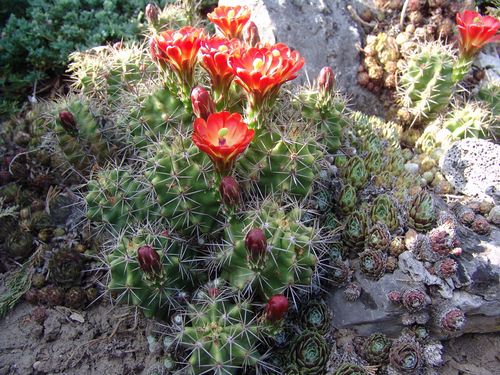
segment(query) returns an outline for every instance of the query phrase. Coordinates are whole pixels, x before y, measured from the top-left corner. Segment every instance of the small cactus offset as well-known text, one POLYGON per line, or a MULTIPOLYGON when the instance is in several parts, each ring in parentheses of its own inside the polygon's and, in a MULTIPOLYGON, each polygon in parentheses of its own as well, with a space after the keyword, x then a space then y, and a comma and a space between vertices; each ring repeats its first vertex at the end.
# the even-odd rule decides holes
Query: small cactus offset
POLYGON ((205 290, 200 290, 189 305, 186 313, 175 317, 174 321, 178 321, 179 326, 176 338, 178 345, 185 349, 187 353, 185 360, 185 370, 190 374, 203 374, 208 372, 220 375, 225 374, 236 374, 238 370, 253 367, 262 361, 258 348, 260 341, 260 328, 257 323, 252 304, 247 300, 236 298, 224 287, 216 287, 205 290))
POLYGON ((106 259, 110 269, 110 279, 108 288, 118 301, 140 306, 146 316, 164 318, 171 314, 173 307, 178 307, 183 295, 189 292, 195 286, 195 263, 193 259, 194 251, 186 244, 177 239, 170 238, 165 234, 153 235, 145 229, 142 233, 138 233, 135 237, 131 238, 122 235, 115 247, 106 259))
POLYGON ((311 285, 312 279, 320 266, 318 252, 321 251, 321 235, 313 228, 306 226, 300 222, 301 213, 300 209, 296 208, 287 213, 273 201, 267 201, 259 209, 254 212, 243 213, 243 217, 230 221, 225 231, 225 244, 220 248, 216 248, 214 256, 222 271, 222 276, 233 286, 241 290, 256 290, 267 298, 293 288, 307 288, 311 285))
POLYGON ((399 112, 404 112, 402 119, 411 122, 415 120, 419 121, 435 117, 442 109, 448 105, 454 88, 453 71, 455 59, 452 52, 439 44, 431 43, 422 46, 414 55, 410 56, 400 78, 399 83, 400 91, 399 91, 402 108, 399 112))

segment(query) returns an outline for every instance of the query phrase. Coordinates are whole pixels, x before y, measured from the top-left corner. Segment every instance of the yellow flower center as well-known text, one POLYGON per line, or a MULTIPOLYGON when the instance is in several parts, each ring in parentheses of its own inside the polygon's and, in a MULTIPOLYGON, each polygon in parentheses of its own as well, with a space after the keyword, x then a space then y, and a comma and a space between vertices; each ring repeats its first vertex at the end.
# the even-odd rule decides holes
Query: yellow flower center
POLYGON ((181 33, 177 32, 175 33, 174 33, 173 37, 174 41, 176 41, 180 39, 182 39, 182 37, 183 37, 181 33))
POLYGON ((230 131, 226 128, 222 128, 218 131, 219 141, 219 146, 223 146, 226 144, 226 140, 225 137, 228 133, 230 131))
POLYGON ((226 45, 222 45, 218 47, 218 51, 221 52, 225 52, 229 49, 228 48, 226 45))
POLYGON ((263 66, 264 62, 262 59, 258 58, 255 58, 253 62, 253 66, 254 70, 258 70, 259 69, 263 66))
POLYGON ((280 55, 280 51, 275 49, 272 51, 272 55, 275 57, 279 57, 280 55))
POLYGON ((235 16, 235 12, 232 8, 231 10, 229 10, 227 15, 229 19, 230 18, 234 18, 235 16))

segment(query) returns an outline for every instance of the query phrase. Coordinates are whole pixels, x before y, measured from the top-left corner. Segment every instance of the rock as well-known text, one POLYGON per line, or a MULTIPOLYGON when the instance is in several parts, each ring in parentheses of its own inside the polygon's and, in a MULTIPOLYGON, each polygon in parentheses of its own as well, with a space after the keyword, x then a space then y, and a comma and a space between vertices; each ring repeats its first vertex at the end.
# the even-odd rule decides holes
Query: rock
POLYGON ((495 199, 500 192, 500 145, 484 140, 478 139, 467 139, 454 143, 443 156, 440 161, 440 166, 443 173, 452 184, 457 191, 470 196, 477 196, 483 199, 495 199))
POLYGON ((248 5, 252 10, 252 19, 258 27, 262 41, 271 43, 282 42, 299 51, 306 61, 302 74, 295 82, 302 83, 313 81, 324 66, 331 66, 335 71, 338 88, 352 98, 353 106, 370 114, 381 115, 382 104, 376 96, 357 85, 357 72, 360 65, 360 54, 356 46, 361 46, 361 42, 364 38, 363 32, 353 20, 347 9, 348 2, 344 0, 335 3, 325 0, 306 1, 290 0, 220 0, 219 5, 248 5))
MULTIPOLYGON (((402 320, 406 310, 388 301, 387 293, 393 290, 399 291, 424 284, 430 292, 433 305, 443 302, 459 308, 465 313, 467 320, 463 333, 483 333, 500 331, 500 230, 494 227, 487 241, 476 235, 468 229, 464 228, 460 235, 463 251, 461 256, 454 258, 460 266, 455 277, 448 279, 442 279, 428 272, 426 265, 415 258, 413 252, 407 251, 399 255, 399 268, 392 274, 386 274, 377 282, 368 281, 359 271, 355 272, 354 277, 364 291, 356 302, 346 302, 342 289, 333 290, 327 300, 334 312, 333 325, 338 329, 355 329, 360 335, 367 335, 379 331, 395 338, 404 327, 402 320)), ((448 337, 443 335, 434 327, 434 334, 443 337, 448 337)))
POLYGON ((491 223, 495 225, 500 226, 500 206, 494 206, 489 213, 488 218, 488 219, 491 223))

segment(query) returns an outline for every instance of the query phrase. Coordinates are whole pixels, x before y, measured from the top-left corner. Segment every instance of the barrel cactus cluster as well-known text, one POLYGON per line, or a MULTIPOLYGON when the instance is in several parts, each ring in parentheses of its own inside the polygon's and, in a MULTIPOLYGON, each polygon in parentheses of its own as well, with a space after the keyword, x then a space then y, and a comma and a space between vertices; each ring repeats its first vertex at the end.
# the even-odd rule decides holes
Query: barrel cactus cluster
MULTIPOLYGON (((406 327, 398 338, 379 333, 355 338, 351 347, 331 325, 336 312, 327 294, 338 289, 348 305, 363 297, 362 283, 375 283, 397 269, 403 252, 410 251, 433 277, 449 281, 459 270, 460 243, 457 238, 457 222, 484 229, 476 214, 461 211, 454 216, 438 208, 434 195, 422 180, 438 181, 437 159, 453 141, 469 137, 493 137, 496 131, 491 118, 471 104, 443 115, 458 82, 466 74, 473 51, 456 56, 436 43, 419 45, 405 65, 399 63, 402 42, 385 34, 370 39, 365 62, 369 78, 392 88, 399 79, 402 124, 350 110, 343 95, 336 89, 335 74, 329 66, 322 69, 312 84, 289 91, 284 84, 297 78, 305 62, 299 52, 282 43, 262 43, 248 6, 219 6, 207 15, 209 21, 194 22, 197 15, 176 4, 162 9, 150 3, 144 12, 149 23, 149 36, 143 44, 118 44, 73 55, 69 71, 73 84, 67 97, 44 104, 45 147, 61 155, 64 173, 78 176, 80 220, 96 237, 98 257, 106 266, 105 290, 114 301, 136 307, 145 317, 160 320, 165 344, 165 368, 172 373, 205 374, 277 373, 288 374, 370 374, 376 365, 389 374, 416 374, 440 364, 430 359, 440 346, 427 335, 427 324, 447 334, 459 333, 467 321, 462 309, 448 304, 435 305, 424 285, 391 291, 387 296, 406 327), (416 146, 427 158, 416 156, 399 141, 408 135, 406 125, 428 120, 434 121, 416 141, 416 146), (432 179, 411 172, 407 166, 413 160, 434 173, 432 179)), ((49 305, 65 304, 74 309, 88 304, 97 291, 78 287, 88 258, 72 247, 53 250, 48 265, 47 280, 34 275, 35 291, 31 297, 49 305)), ((30 230, 17 231, 3 239, 16 259, 26 258, 32 251, 34 237, 52 226, 48 208, 30 215, 30 230)))

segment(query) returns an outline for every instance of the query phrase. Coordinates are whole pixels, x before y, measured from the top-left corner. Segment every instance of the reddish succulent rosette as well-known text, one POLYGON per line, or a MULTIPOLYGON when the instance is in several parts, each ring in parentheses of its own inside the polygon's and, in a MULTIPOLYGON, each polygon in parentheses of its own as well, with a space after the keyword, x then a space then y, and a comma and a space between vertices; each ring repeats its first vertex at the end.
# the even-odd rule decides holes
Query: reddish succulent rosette
POLYGON ((204 37, 204 33, 203 29, 194 28, 189 25, 178 30, 167 30, 152 38, 150 44, 151 53, 153 60, 159 62, 161 66, 166 66, 173 70, 181 79, 183 83, 192 85, 194 68, 197 61, 197 54, 200 47, 201 41, 204 37))
POLYGON ((251 17, 251 12, 249 8, 245 6, 218 6, 212 13, 206 14, 209 21, 215 24, 225 37, 230 38, 240 38, 244 27, 251 17))
POLYGON ((464 57, 469 58, 475 55, 485 44, 493 42, 500 41, 500 35, 497 35, 497 32, 500 27, 500 21, 494 17, 490 16, 483 16, 475 11, 465 10, 465 11, 456 15, 456 21, 460 36, 459 41, 459 45, 461 53, 464 57))
POLYGON ((447 311, 443 314, 441 318, 440 323, 443 329, 449 332, 454 332, 462 330, 465 324, 466 320, 465 316, 462 310, 456 308, 447 311))
POLYGON ((258 44, 257 47, 235 51, 229 58, 229 64, 235 76, 235 82, 243 88, 248 94, 252 105, 259 105, 269 98, 273 98, 277 93, 282 84, 296 78, 300 69, 304 64, 304 58, 296 51, 292 51, 289 47, 281 43, 273 45, 263 44, 258 44))
POLYGON ((194 123, 194 130, 192 140, 200 150, 206 153, 213 161, 217 170, 222 174, 227 174, 231 169, 238 155, 244 152, 252 140, 254 135, 254 130, 248 128, 248 125, 242 120, 242 116, 238 113, 222 112, 210 114, 206 121, 201 118, 197 118, 194 123))
POLYGON ((233 80, 234 75, 228 64, 228 61, 230 54, 241 46, 240 40, 234 39, 230 40, 215 36, 201 42, 199 54, 201 66, 209 73, 213 91, 220 95, 226 95, 233 80))

